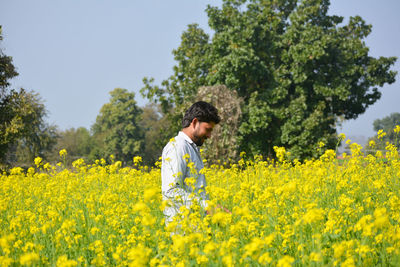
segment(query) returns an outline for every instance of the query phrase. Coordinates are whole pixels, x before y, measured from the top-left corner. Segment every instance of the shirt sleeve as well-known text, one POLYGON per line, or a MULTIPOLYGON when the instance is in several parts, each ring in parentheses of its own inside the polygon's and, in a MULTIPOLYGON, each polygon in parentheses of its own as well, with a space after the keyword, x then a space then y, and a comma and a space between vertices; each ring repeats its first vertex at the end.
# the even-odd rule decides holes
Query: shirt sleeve
MULTIPOLYGON (((185 183, 185 179, 189 174, 187 168, 187 162, 184 157, 187 153, 182 149, 180 149, 175 146, 172 146, 167 149, 163 155, 162 166, 162 172, 163 194, 166 198, 170 199, 178 208, 184 204, 189 210, 193 199, 199 199, 196 195, 185 183)), ((204 208, 206 205, 204 199, 200 203, 204 208)))
POLYGON ((186 172, 187 164, 183 157, 185 152, 172 145, 165 152, 163 156, 162 163, 162 173, 163 193, 166 197, 171 199, 178 195, 184 199, 188 199, 190 194, 185 187, 184 180, 187 174, 186 172))

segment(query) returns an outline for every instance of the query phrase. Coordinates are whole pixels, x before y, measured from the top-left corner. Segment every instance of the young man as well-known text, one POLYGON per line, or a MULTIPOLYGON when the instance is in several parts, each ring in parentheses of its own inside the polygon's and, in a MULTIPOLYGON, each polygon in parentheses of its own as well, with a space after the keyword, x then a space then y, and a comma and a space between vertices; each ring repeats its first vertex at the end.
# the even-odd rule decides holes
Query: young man
POLYGON ((164 209, 164 213, 166 217, 166 223, 172 221, 173 217, 179 212, 179 208, 184 205, 189 209, 194 199, 198 200, 203 208, 206 208, 206 201, 208 197, 205 190, 206 184, 205 176, 199 172, 204 166, 201 157, 199 149, 207 138, 210 138, 213 129, 220 121, 217 109, 207 102, 200 101, 193 104, 186 112, 182 121, 182 129, 176 137, 172 139, 164 148, 162 154, 162 165, 161 169, 162 183, 162 192, 164 200, 170 200, 171 205, 164 209))

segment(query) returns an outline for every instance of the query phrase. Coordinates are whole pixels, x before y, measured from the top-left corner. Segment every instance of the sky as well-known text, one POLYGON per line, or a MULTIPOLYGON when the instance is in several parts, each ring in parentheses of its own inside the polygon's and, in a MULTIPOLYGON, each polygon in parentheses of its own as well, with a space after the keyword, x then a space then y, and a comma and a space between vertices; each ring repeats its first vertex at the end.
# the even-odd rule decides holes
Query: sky
MULTIPOLYGON (((109 92, 118 87, 127 89, 136 94, 136 100, 139 106, 144 106, 148 101, 140 96, 139 90, 143 87, 142 78, 147 77, 154 77, 157 85, 173 73, 172 68, 176 64, 171 51, 179 46, 182 32, 186 29, 188 24, 197 23, 207 32, 213 34, 207 24, 207 16, 204 10, 209 5, 220 5, 221 1, 214 0, 121 0, 117 1, 105 0, 34 0, 0 0, 0 23, 3 29, 3 40, 0 44, 3 53, 13 58, 13 63, 19 73, 11 82, 11 88, 22 88, 39 93, 49 113, 47 120, 63 129, 82 127, 90 128, 103 105, 109 101, 109 92)), ((365 41, 370 50, 370 56, 396 56, 400 58, 400 20, 398 14, 400 7, 400 0, 332 0, 329 13, 345 17, 345 21, 351 16, 359 15, 369 24, 373 25, 372 32, 365 41)), ((338 131, 348 136, 363 137, 374 136, 373 121, 400 111, 400 78, 398 73, 396 83, 381 88, 382 97, 363 114, 356 119, 344 122, 338 131)), ((392 69, 400 72, 399 58, 392 69)))

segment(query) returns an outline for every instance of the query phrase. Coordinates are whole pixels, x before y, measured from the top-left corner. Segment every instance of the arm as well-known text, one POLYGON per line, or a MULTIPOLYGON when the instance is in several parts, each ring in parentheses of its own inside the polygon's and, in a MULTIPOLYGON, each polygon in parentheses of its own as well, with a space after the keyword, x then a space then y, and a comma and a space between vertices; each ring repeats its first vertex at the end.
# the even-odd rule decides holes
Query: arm
POLYGON ((187 163, 185 159, 183 159, 184 153, 175 146, 171 145, 163 152, 162 169, 162 189, 164 196, 172 200, 177 196, 181 197, 183 201, 190 199, 189 196, 191 193, 186 187, 184 183, 184 179, 186 176, 187 163))

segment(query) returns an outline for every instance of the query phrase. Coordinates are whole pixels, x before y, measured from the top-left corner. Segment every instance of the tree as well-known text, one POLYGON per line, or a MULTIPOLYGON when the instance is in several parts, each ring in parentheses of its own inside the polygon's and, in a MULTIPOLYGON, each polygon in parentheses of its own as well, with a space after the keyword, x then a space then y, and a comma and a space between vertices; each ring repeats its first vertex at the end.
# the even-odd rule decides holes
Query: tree
MULTIPOLYGON (((0 48, 0 164, 1 168, 15 164, 30 165, 36 156, 44 156, 51 148, 54 143, 55 133, 55 126, 48 125, 44 120, 47 114, 47 112, 38 94, 33 92, 28 92, 23 89, 15 90, 9 88, 9 80, 18 75, 12 62, 12 58, 5 55, 0 48)), ((0 25, 0 42, 3 39, 1 33, 2 29, 0 25)))
MULTIPOLYGON (((4 55, 3 52, 0 46, 0 98, 1 104, 0 108, 3 108, 3 104, 4 98, 6 98, 9 93, 7 89, 10 84, 9 85, 9 80, 18 75, 13 64, 12 63, 12 57, 4 55)), ((2 27, 0 24, 0 41, 4 40, 3 39, 2 34, 2 27)), ((1 114, 3 114, 3 112, 0 113, 1 114)))
POLYGON ((376 119, 373 123, 373 128, 377 133, 377 135, 369 139, 369 141, 373 140, 375 144, 373 148, 372 146, 373 151, 377 149, 383 150, 386 146, 387 142, 393 144, 400 150, 400 113, 393 113, 381 119, 376 119), (378 132, 382 131, 383 133, 378 132))
POLYGON ((343 17, 328 14, 329 0, 293 0, 285 1, 273 0, 269 1, 257 0, 223 0, 222 8, 209 6, 206 10, 209 20, 209 26, 214 32, 212 39, 194 23, 182 34, 181 44, 173 53, 177 64, 172 75, 159 86, 153 85, 153 79, 145 78, 142 94, 152 100, 160 103, 171 119, 171 129, 177 129, 174 119, 182 117, 184 106, 196 99, 198 87, 222 84, 237 92, 239 97, 243 98, 242 117, 239 129, 239 137, 240 149, 253 154, 273 155, 273 146, 284 146, 297 158, 317 156, 315 146, 321 140, 329 148, 334 148, 337 142, 336 126, 340 119, 354 119, 380 98, 381 94, 378 89, 386 83, 394 83, 396 72, 389 70, 396 60, 395 57, 371 57, 364 41, 371 31, 371 25, 367 25, 359 16, 351 17, 347 25, 343 25, 343 17))
POLYGON ((129 92, 125 89, 117 88, 110 92, 111 99, 109 103, 107 103, 102 107, 94 125, 92 127, 93 135, 98 149, 92 152, 92 157, 108 157, 113 154, 117 160, 121 160, 125 163, 131 162, 134 156, 140 155, 143 149, 144 141, 144 135, 143 130, 138 123, 140 114, 142 113, 141 109, 137 107, 136 102, 134 99, 135 95, 133 92, 129 92))
MULTIPOLYGON (((0 163, 4 163, 4 158, 8 149, 9 145, 14 142, 19 135, 19 128, 14 126, 13 120, 15 116, 16 104, 18 97, 18 93, 13 90, 9 91, 8 86, 10 85, 9 80, 18 75, 12 62, 12 58, 4 54, 0 46, 0 163)), ((0 41, 4 40, 3 39, 2 34, 2 28, 0 24, 0 41)))
POLYGON ((22 89, 18 92, 14 92, 13 97, 13 101, 9 102, 10 113, 12 118, 9 125, 5 129, 3 137, 5 138, 3 142, 8 147, 5 150, 5 163, 11 166, 16 166, 27 167, 33 165, 34 159, 39 156, 43 158, 47 159, 52 148, 56 142, 57 135, 56 130, 56 126, 50 125, 44 120, 47 115, 47 111, 38 93, 28 92, 22 89))
POLYGON ((226 162, 230 160, 237 160, 238 140, 238 132, 240 117, 242 113, 241 110, 241 104, 243 100, 237 96, 237 92, 229 89, 225 86, 221 85, 217 86, 199 87, 196 101, 206 101, 217 107, 221 121, 214 129, 211 138, 205 143, 204 147, 205 153, 210 163, 215 163, 219 160, 226 162))
POLYGON ((56 134, 58 135, 57 140, 51 155, 51 161, 56 162, 60 160, 59 151, 63 149, 67 150, 66 164, 68 165, 77 159, 82 158, 88 161, 92 150, 94 149, 93 139, 91 135, 89 130, 83 127, 76 128, 71 128, 64 131, 60 131, 56 134))
POLYGON ((394 130, 397 125, 400 125, 400 113, 393 113, 381 119, 376 119, 373 123, 373 130, 377 132, 382 129, 383 130, 386 132, 390 132, 394 130))
POLYGON ((164 120, 166 119, 161 112, 160 107, 153 103, 149 103, 142 108, 142 113, 140 117, 140 124, 144 130, 144 148, 142 156, 143 158, 143 163, 148 166, 152 165, 158 160, 161 155, 162 149, 165 144, 160 141, 160 134, 166 124, 164 120))

